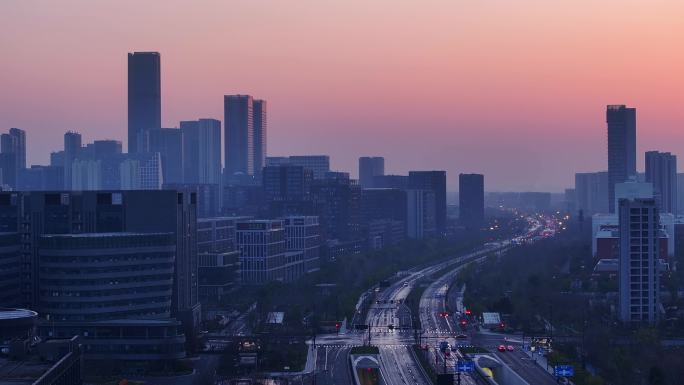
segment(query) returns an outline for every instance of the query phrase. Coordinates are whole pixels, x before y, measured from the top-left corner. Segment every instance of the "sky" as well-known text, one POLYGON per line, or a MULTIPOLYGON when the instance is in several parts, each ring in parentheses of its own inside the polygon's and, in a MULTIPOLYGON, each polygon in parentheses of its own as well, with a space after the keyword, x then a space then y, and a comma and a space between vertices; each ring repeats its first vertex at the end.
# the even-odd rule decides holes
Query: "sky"
POLYGON ((162 59, 162 125, 176 128, 179 121, 210 117, 223 120, 223 94, 249 94, 268 101, 268 155, 329 154, 333 168, 357 174, 358 156, 385 156, 386 173, 405 173, 409 170, 446 169, 450 190, 457 190, 458 172, 484 172, 487 191, 559 191, 574 184, 574 173, 607 169, 605 105, 622 103, 637 108, 639 169, 643 169, 644 150, 670 151, 680 156, 680 170, 683 165, 684 121, 684 2, 680 0, 577 0, 573 1, 517 0, 466 1, 462 0, 311 0, 194 0, 1 0, 0 5, 0 131, 19 126, 27 131, 29 164, 46 164, 50 152, 61 149, 63 132, 75 129, 89 142, 95 139, 126 139, 126 53, 136 51, 159 51, 162 59))

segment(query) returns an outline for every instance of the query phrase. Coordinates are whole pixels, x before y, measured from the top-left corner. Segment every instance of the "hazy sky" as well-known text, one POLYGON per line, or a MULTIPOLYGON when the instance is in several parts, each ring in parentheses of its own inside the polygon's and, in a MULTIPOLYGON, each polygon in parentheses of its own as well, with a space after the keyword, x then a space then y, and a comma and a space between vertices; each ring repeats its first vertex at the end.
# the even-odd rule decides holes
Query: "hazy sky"
POLYGON ((333 167, 357 173, 357 157, 367 155, 386 156, 386 172, 403 173, 410 169, 446 169, 451 189, 456 188, 458 172, 484 172, 487 190, 559 190, 572 185, 574 172, 606 169, 605 104, 626 104, 637 107, 639 167, 643 168, 643 151, 653 149, 675 152, 683 158, 684 122, 684 0, 559 0, 435 0, 245 1, 43 0, 1 0, 0 5, 0 130, 19 127, 28 131, 29 163, 47 163, 49 151, 60 149, 65 130, 78 130, 86 140, 126 137, 126 53, 132 51, 160 51, 162 62, 162 125, 176 128, 179 121, 204 117, 223 119, 222 94, 247 93, 269 101, 268 151, 270 155, 325 153, 331 155, 333 167))

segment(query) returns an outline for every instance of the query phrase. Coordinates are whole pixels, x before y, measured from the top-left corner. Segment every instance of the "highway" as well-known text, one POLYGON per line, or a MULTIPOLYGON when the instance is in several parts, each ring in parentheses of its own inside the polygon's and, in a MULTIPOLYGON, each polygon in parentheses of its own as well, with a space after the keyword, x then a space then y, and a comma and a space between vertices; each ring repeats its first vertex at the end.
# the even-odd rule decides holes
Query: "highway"
MULTIPOLYGON (((487 255, 513 246, 513 242, 505 241, 499 244, 488 244, 469 254, 457 257, 423 268, 415 268, 407 271, 405 276, 386 287, 364 293, 358 303, 362 303, 365 297, 371 296, 372 301, 363 323, 369 326, 369 330, 357 331, 353 330, 353 325, 349 325, 350 330, 339 335, 320 336, 317 340, 317 348, 316 376, 317 384, 352 384, 348 362, 350 347, 355 345, 370 344, 380 347, 380 370, 383 384, 394 385, 430 385, 431 382, 413 354, 412 345, 415 344, 411 313, 405 302, 406 297, 420 280, 453 266, 453 269, 433 282, 424 292, 419 305, 421 322, 423 330, 421 337, 422 343, 434 346, 440 338, 447 338, 452 345, 463 344, 470 344, 472 333, 465 339, 456 339, 457 334, 461 334, 459 326, 453 321, 458 317, 441 317, 439 313, 447 308, 445 300, 448 286, 462 267, 469 262, 482 259, 487 255)), ((453 356, 447 359, 448 372, 453 373, 455 362, 453 356)), ((436 358, 434 348, 431 354, 433 361, 444 366, 443 355, 436 358)), ((472 385, 478 383, 472 378, 462 375, 462 383, 472 385)), ((528 237, 540 228, 538 221, 531 231, 527 232, 528 237)), ((355 323, 359 321, 355 315, 355 323)))

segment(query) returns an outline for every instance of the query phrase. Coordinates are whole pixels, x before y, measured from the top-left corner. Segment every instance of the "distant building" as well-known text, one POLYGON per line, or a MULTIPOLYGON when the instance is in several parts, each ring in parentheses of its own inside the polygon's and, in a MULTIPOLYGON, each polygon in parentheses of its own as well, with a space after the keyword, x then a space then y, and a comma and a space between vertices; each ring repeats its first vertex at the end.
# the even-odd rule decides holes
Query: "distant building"
POLYGON ((266 157, 266 166, 280 166, 285 165, 300 166, 305 168, 311 170, 314 179, 324 179, 327 173, 330 172, 330 160, 328 155, 299 155, 298 156, 280 157, 266 157))
POLYGON ((608 105, 606 112, 608 139, 608 208, 612 214, 615 212, 616 203, 615 198, 615 184, 626 181, 631 177, 636 175, 636 108, 628 108, 624 105, 608 105))
POLYGON ((127 154, 125 158, 120 165, 121 190, 157 190, 161 189, 163 181, 161 158, 159 152, 153 153, 145 153, 127 154))
POLYGON ((253 101, 253 122, 254 132, 253 136, 254 158, 254 175, 261 175, 262 169, 266 164, 267 146, 267 104, 265 100, 257 100, 259 99, 253 101))
POLYGON ((292 215, 309 215, 313 213, 313 202, 311 198, 311 188, 313 177, 311 170, 302 166, 284 165, 282 166, 268 166, 263 168, 263 184, 264 198, 268 215, 271 217, 278 217, 292 215))
POLYGON ((320 227, 317 216, 291 216, 283 218, 285 227, 287 242, 287 252, 302 252, 303 262, 303 272, 308 273, 316 271, 320 269, 321 244, 320 227))
POLYGON ((64 186, 64 174, 63 167, 53 166, 36 166, 34 165, 24 171, 24 175, 21 179, 21 183, 19 187, 19 191, 56 191, 63 190, 64 186))
POLYGON ((240 270, 242 283, 248 285, 259 285, 275 281, 289 282, 298 278, 304 273, 303 251, 287 251, 287 240, 283 220, 250 220, 237 222, 236 239, 238 248, 240 252, 240 270))
POLYGON ((654 189, 654 193, 660 212, 677 214, 677 197, 678 193, 677 186, 677 157, 668 152, 649 151, 645 153, 645 181, 652 184, 654 189))
POLYGON ((480 228, 484 222, 484 176, 481 174, 459 174, 459 216, 460 222, 468 228, 480 228))
POLYGON ((143 131, 140 135, 139 145, 143 144, 145 153, 159 153, 161 160, 161 166, 163 178, 163 183, 183 183, 183 133, 180 129, 168 128, 156 128, 143 131))
POLYGON ((145 152, 138 144, 139 136, 144 130, 161 128, 161 87, 160 64, 160 55, 156 52, 136 52, 128 54, 128 153, 145 152))
POLYGON ((253 98, 248 95, 226 95, 224 98, 224 136, 225 145, 224 150, 226 174, 231 175, 239 173, 246 175, 254 175, 254 131, 253 98))
POLYGON ((659 215, 655 199, 620 199, 618 203, 619 210, 620 236, 619 279, 619 319, 626 323, 641 323, 656 324, 660 317, 660 276, 658 256, 659 244, 658 236, 659 228, 659 215))
POLYGON ((0 134, 0 177, 2 184, 9 186, 16 189, 21 182, 21 178, 26 167, 26 136, 25 131, 17 128, 11 128, 8 133, 0 134))
POLYGON ((373 177, 373 186, 376 188, 392 188, 406 190, 408 187, 408 176, 402 175, 377 175, 373 177))
POLYGON ((64 134, 64 158, 63 162, 64 172, 64 176, 65 190, 71 190, 72 178, 72 164, 80 155, 82 147, 82 139, 79 133, 70 131, 64 134))
POLYGON ((180 127, 183 137, 183 163, 184 170, 183 175, 184 183, 191 184, 221 184, 221 121, 214 119, 200 119, 196 121, 184 121, 180 122, 180 127))
POLYGON ((445 233, 446 229, 446 171, 409 171, 408 188, 415 190, 431 190, 434 194, 434 205, 435 227, 437 234, 441 235, 445 233))
POLYGON ((608 213, 608 172, 581 173, 575 173, 576 210, 583 210, 584 215, 591 215, 597 213, 608 213))
POLYGON ((371 188, 376 187, 374 181, 374 176, 383 176, 385 167, 384 164, 384 157, 360 157, 358 161, 359 171, 359 183, 362 188, 371 188))
POLYGON ((362 237, 361 232, 361 188, 350 179, 348 173, 329 172, 324 179, 314 180, 311 189, 311 193, 314 206, 314 215, 318 215, 321 226, 321 233, 327 241, 335 239, 342 242, 360 242, 362 237))
POLYGON ((435 198, 435 194, 433 190, 407 190, 407 237, 415 239, 421 239, 430 237, 435 235, 436 231, 435 198))
POLYGON ((369 188, 361 190, 361 217, 364 225, 376 220, 390 219, 406 223, 407 217, 407 194, 405 190, 390 188, 369 188))

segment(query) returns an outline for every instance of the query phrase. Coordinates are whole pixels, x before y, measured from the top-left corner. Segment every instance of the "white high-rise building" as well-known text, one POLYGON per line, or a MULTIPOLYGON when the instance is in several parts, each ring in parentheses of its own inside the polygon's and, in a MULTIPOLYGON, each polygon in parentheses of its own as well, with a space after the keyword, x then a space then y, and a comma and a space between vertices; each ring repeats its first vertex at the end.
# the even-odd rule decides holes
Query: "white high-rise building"
POLYGON ((619 269, 619 319, 625 323, 643 323, 654 324, 659 320, 660 308, 659 287, 660 269, 658 257, 659 253, 659 217, 657 205, 655 199, 638 199, 619 199, 618 206, 620 242, 619 269))

